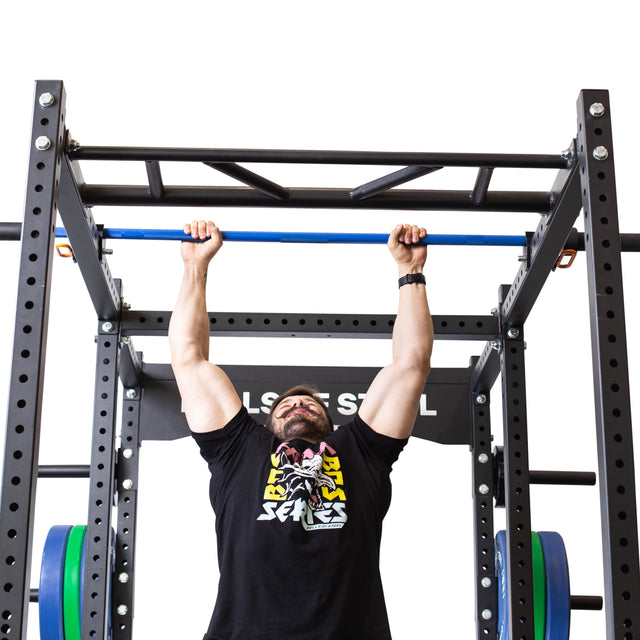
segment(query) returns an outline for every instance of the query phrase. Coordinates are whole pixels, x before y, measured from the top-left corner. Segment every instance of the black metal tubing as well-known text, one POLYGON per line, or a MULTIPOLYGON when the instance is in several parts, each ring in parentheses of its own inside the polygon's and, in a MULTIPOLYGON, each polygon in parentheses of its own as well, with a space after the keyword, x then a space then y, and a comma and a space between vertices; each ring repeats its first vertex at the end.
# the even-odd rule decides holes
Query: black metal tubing
POLYGON ((134 611, 135 557, 137 510, 137 498, 140 444, 139 430, 140 426, 141 396, 141 388, 129 389, 126 395, 123 399, 122 416, 121 446, 118 452, 117 478, 118 496, 118 515, 114 581, 112 590, 113 608, 113 640, 131 640, 134 611))
MULTIPOLYGON (((209 316, 211 336, 257 337, 362 338, 391 338, 396 315, 335 314, 268 314, 244 312, 232 313, 210 312, 209 316)), ((455 340, 492 340, 499 335, 498 318, 494 316, 432 316, 436 339, 455 340)), ((171 311, 146 311, 124 310, 122 319, 124 336, 167 336, 171 311)))
POLYGON ((121 341, 120 366, 119 374, 124 388, 134 388, 141 386, 142 357, 142 353, 135 350, 129 336, 124 336, 124 329, 123 332, 123 337, 121 341))
POLYGON ((253 207, 355 209, 438 210, 549 213, 551 206, 550 194, 543 192, 490 192, 482 204, 475 205, 471 202, 468 191, 390 190, 362 201, 353 200, 346 189, 290 188, 288 199, 278 200, 247 187, 183 186, 166 186, 163 197, 158 199, 151 196, 147 187, 131 185, 84 185, 81 189, 82 200, 86 206, 118 206, 253 207))
POLYGON ((471 195, 471 200, 474 205, 480 205, 486 198, 494 168, 492 167, 481 167, 478 172, 477 178, 471 195))
MULTIPOLYGON (((640 234, 626 233, 621 233, 619 236, 619 250, 622 252, 640 252, 640 234)), ((578 232, 575 228, 571 230, 563 248, 578 251, 585 251, 585 234, 582 232, 578 232)))
POLYGON ((629 380, 621 258, 618 248, 619 231, 610 109, 608 91, 582 91, 578 103, 578 153, 584 214, 595 400, 596 434, 598 453, 603 552, 604 559, 606 630, 608 639, 631 637, 630 629, 640 628, 640 580, 637 515, 629 380))
POLYGON ((350 197, 355 200, 363 200, 399 185, 441 169, 441 166, 410 166, 399 170, 390 174, 364 184, 357 187, 350 192, 350 197))
POLYGON ((12 365, 9 394, 0 510, 0 565, 2 569, 2 625, 10 626, 12 639, 26 640, 31 570, 43 389, 47 339, 52 268, 60 160, 63 150, 65 95, 62 83, 55 81, 36 82, 27 185, 20 264, 12 365), (45 143, 44 136, 49 139, 49 147, 45 143))
POLYGON ((158 199, 164 195, 164 188, 159 161, 146 161, 145 163, 149 185, 149 192, 152 197, 158 199))
POLYGON ((13 223, 5 222, 0 222, 0 241, 19 241, 21 238, 21 234, 22 224, 18 222, 13 223))
POLYGON ((289 196, 289 191, 288 189, 261 176, 245 168, 233 163, 228 163, 204 162, 204 164, 222 173, 238 180, 254 188, 272 198, 279 200, 286 200, 289 196))
POLYGON ((90 478, 90 465, 40 465, 38 468, 38 478, 90 478))
MULTIPOLYGON (((82 202, 79 191, 84 181, 78 164, 63 157, 60 185, 59 210, 71 245, 99 320, 115 321, 119 318, 121 302, 117 286, 112 277, 107 262, 103 257, 99 230, 90 211, 82 202)), ((144 191, 153 202, 157 202, 144 186, 144 191)))
MULTIPOLYGON (((542 219, 529 244, 528 259, 520 268, 500 307, 501 322, 505 327, 524 324, 547 278, 554 267, 563 248, 566 239, 579 213, 581 205, 580 194, 580 184, 577 167, 573 166, 571 170, 560 170, 551 191, 553 211, 542 219)), ((499 374, 499 366, 497 353, 489 343, 485 348, 472 378, 473 390, 480 393, 490 390, 499 374)))
POLYGON ((498 617, 498 586, 496 578, 494 532, 494 517, 492 503, 491 431, 489 395, 471 394, 472 410, 472 473, 474 513, 475 575, 476 599, 476 618, 477 640, 496 637, 498 617))
POLYGON ((570 598, 570 608, 573 610, 585 610, 598 611, 603 609, 603 599, 599 596, 572 596, 570 598))
POLYGON ((403 166, 409 165, 464 167, 478 167, 482 166, 512 168, 559 169, 568 167, 568 160, 559 154, 503 154, 457 153, 389 152, 296 150, 207 149, 110 147, 102 146, 80 146, 74 149, 69 149, 68 154, 78 160, 131 161, 222 162, 288 163, 403 166))
POLYGON ((529 485, 528 440, 524 348, 522 327, 512 327, 520 333, 512 339, 505 333, 501 342, 500 358, 503 402, 505 481, 507 527, 508 605, 510 626, 509 638, 534 638, 534 632, 530 492, 529 485))
POLYGON ((559 471, 535 470, 530 472, 530 484, 547 485, 587 486, 596 486, 596 474, 592 472, 559 471))
MULTIPOLYGON (((112 506, 115 484, 115 447, 120 328, 116 322, 111 332, 104 331, 104 323, 99 322, 98 327, 93 429, 88 512, 87 545, 85 572, 85 591, 83 599, 82 638, 108 639, 109 608, 111 584, 112 506)), ((112 622, 116 622, 112 611, 112 622)))

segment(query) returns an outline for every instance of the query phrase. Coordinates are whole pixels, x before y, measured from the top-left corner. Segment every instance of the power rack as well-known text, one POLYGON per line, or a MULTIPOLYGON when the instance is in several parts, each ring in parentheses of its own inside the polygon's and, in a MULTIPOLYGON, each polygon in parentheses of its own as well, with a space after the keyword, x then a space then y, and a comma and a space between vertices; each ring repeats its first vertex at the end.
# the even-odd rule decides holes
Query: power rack
MULTIPOLYGON (((606 90, 583 90, 577 102, 578 132, 569 149, 559 155, 532 155, 87 147, 70 139, 65 121, 65 93, 62 81, 37 81, 24 222, 0 224, 0 239, 22 241, 0 517, 0 555, 2 562, 0 640, 26 639, 28 604, 39 598, 29 587, 37 477, 90 477, 81 637, 131 639, 134 598, 138 450, 142 440, 178 438, 188 434, 170 365, 145 363, 133 346, 134 336, 166 336, 170 311, 133 310, 122 302, 121 285, 110 273, 102 228, 93 220, 92 206, 194 206, 503 211, 532 211, 542 214, 538 228, 526 238, 522 262, 512 284, 499 286, 499 305, 492 316, 434 316, 436 339, 487 341, 483 353, 463 369, 434 369, 427 384, 429 402, 438 407, 438 417, 419 418, 413 435, 447 444, 467 444, 472 456, 475 534, 477 638, 497 638, 499 625, 492 500, 501 494, 507 517, 508 612, 509 638, 534 638, 530 484, 534 482, 584 483, 586 474, 542 473, 529 470, 523 326, 562 250, 585 250, 587 259, 604 566, 604 604, 608 639, 640 637, 638 532, 621 262, 621 250, 639 250, 639 237, 619 234, 609 98, 606 90), (92 448, 90 466, 37 466, 52 262, 58 211, 97 314, 98 328, 92 448), (237 163, 363 164, 402 167, 395 172, 349 190, 282 187, 237 163), (165 186, 160 163, 164 161, 201 162, 244 183, 244 188, 165 186), (149 183, 147 187, 85 184, 79 165, 95 160, 145 162, 149 183), (557 176, 549 192, 490 192, 492 172, 503 167, 557 169, 557 176), (478 167, 476 183, 462 191, 390 190, 417 177, 450 166, 478 167), (497 482, 498 452, 491 452, 490 393, 499 375, 502 382, 504 448, 497 482), (124 386, 120 449, 115 448, 118 381, 124 386), (583 210, 585 234, 571 228, 583 210), (110 506, 117 498, 117 522, 110 506)), ((210 313, 211 335, 390 338, 395 316, 210 313)), ((347 381, 351 389, 365 391, 376 370, 355 368, 233 366, 226 369, 236 386, 259 396, 269 384, 283 387, 306 379, 329 391, 338 388, 336 380, 347 381)), ((597 608, 598 598, 574 598, 573 608, 597 608)))

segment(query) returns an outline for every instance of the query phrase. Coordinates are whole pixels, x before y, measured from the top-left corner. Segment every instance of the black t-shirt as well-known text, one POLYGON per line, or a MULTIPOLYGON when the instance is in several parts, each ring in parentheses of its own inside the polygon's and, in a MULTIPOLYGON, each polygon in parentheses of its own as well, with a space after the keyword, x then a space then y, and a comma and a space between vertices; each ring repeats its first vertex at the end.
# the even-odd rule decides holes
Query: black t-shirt
POLYGON ((357 416, 314 445, 298 438, 285 444, 254 420, 244 407, 223 429, 203 434, 192 433, 211 472, 210 497, 215 514, 220 579, 216 604, 205 640, 389 640, 390 634, 379 569, 379 556, 382 522, 391 501, 390 469, 407 441, 377 434, 357 416))

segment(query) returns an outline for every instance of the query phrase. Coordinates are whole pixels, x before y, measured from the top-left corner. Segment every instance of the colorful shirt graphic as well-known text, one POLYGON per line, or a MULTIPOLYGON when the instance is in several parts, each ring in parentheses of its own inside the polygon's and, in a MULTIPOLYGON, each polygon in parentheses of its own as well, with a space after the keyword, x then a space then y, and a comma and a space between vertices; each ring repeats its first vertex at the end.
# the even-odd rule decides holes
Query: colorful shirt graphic
POLYGON ((273 520, 277 518, 282 522, 292 519, 308 531, 320 529, 338 529, 343 527, 347 519, 344 481, 339 458, 334 450, 325 442, 321 442, 317 451, 307 447, 302 453, 288 443, 282 443, 271 456, 271 466, 264 494, 263 511, 256 520, 273 520))

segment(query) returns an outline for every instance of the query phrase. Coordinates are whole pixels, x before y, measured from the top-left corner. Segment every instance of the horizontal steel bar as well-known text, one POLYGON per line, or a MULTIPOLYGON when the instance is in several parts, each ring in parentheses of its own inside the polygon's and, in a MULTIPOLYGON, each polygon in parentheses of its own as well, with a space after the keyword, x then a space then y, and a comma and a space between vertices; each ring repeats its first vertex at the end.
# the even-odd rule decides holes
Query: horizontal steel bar
POLYGON ((81 187, 82 201, 87 206, 173 206, 196 207, 244 207, 307 208, 377 210, 438 210, 510 212, 531 212, 545 214, 551 211, 551 194, 544 192, 511 192, 491 191, 480 205, 474 205, 469 196, 469 191, 449 191, 393 189, 364 200, 353 200, 348 189, 318 188, 289 188, 289 198, 279 200, 268 196, 254 189, 245 187, 187 186, 166 186, 163 198, 153 198, 146 186, 128 185, 86 185, 81 187))
POLYGON ((573 610, 586 610, 599 611, 603 609, 603 598, 599 596, 572 596, 570 598, 570 608, 573 610))
POLYGON ((389 152, 310 150, 282 150, 164 148, 158 147, 150 148, 93 146, 81 146, 67 151, 68 155, 75 160, 211 162, 305 163, 313 164, 393 165, 419 165, 476 167, 485 166, 492 167, 558 169, 567 168, 568 160, 559 154, 503 154, 457 153, 389 152))
MULTIPOLYGON (((336 233, 290 232, 232 231, 222 231, 222 238, 226 241, 253 242, 344 244, 386 244, 389 238, 389 234, 361 233, 336 233)), ((526 236, 483 235, 429 234, 419 244, 432 245, 485 246, 526 246, 526 236)), ((104 239, 184 241, 201 242, 181 230, 119 228, 106 228, 101 231, 104 239)), ((63 228, 56 228, 56 237, 67 237, 63 228)))
POLYGON ((592 472, 577 472, 571 471, 567 472, 553 471, 530 471, 530 483, 542 485, 563 485, 586 486, 594 486, 596 483, 596 474, 592 472))
POLYGON ((90 465, 40 465, 38 468, 38 478, 90 478, 90 465))
POLYGON ((12 223, 10 222, 0 222, 0 240, 15 241, 19 241, 21 238, 21 234, 22 224, 19 222, 12 223))
MULTIPOLYGON (((231 313, 209 312, 210 335, 217 337, 270 337, 333 338, 366 339, 387 339, 391 337, 395 321, 395 315, 335 314, 271 314, 244 312, 231 313)), ((494 316, 451 316, 433 315, 433 323, 436 340, 495 340, 499 334, 498 318, 494 316)), ((122 311, 122 332, 124 336, 166 336, 171 316, 171 311, 129 310, 122 311)))

